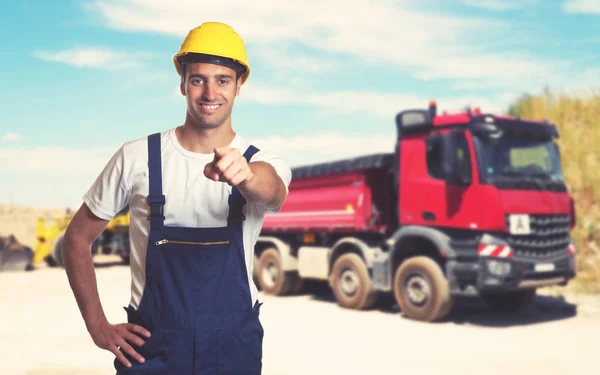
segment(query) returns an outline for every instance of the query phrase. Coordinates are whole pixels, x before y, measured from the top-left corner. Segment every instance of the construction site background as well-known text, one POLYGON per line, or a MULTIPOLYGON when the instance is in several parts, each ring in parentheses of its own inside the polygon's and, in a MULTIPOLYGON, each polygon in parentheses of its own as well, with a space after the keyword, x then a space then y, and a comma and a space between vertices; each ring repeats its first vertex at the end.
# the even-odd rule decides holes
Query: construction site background
MULTIPOLYGON (((600 175, 598 171, 600 167, 600 133, 597 129, 600 116, 600 95, 595 92, 590 92, 571 94, 564 92, 552 92, 546 89, 541 95, 525 94, 508 108, 508 114, 528 119, 536 119, 547 118, 558 126, 560 134, 559 143, 566 182, 575 199, 577 223, 573 235, 577 249, 577 278, 566 287, 549 288, 558 294, 562 291, 585 293, 600 293, 600 175)), ((13 235, 19 243, 34 249, 36 244, 36 230, 39 218, 44 216, 46 225, 52 225, 52 220, 73 214, 75 208, 38 208, 13 205, 0 205, 0 236, 6 237, 13 235)))

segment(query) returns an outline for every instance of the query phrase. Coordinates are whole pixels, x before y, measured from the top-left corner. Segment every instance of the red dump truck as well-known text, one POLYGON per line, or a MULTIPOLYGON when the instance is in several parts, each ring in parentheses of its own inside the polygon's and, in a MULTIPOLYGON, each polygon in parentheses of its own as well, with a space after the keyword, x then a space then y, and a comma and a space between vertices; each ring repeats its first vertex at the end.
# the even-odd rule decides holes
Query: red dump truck
POLYGON ((405 317, 429 322, 442 319, 451 311, 456 296, 480 297, 492 307, 506 311, 516 311, 532 301, 538 287, 564 285, 575 276, 574 255, 575 249, 570 233, 575 224, 575 208, 562 175, 559 149, 555 141, 558 136, 557 127, 551 123, 483 113, 478 109, 449 114, 438 114, 435 101, 426 108, 401 111, 396 117, 396 147, 392 152, 293 168, 293 177, 287 201, 278 213, 267 215, 256 248, 254 278, 265 293, 276 295, 300 292, 306 279, 327 281, 339 305, 352 309, 365 309, 373 306, 382 294, 391 293, 405 317))

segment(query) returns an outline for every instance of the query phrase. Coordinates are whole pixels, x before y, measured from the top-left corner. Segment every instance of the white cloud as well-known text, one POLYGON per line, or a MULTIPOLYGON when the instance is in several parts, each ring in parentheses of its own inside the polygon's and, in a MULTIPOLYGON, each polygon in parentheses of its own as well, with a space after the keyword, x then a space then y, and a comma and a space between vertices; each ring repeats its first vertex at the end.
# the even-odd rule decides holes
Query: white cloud
POLYGON ((340 68, 340 64, 334 59, 311 55, 307 53, 300 52, 288 47, 274 45, 267 46, 259 46, 256 50, 257 54, 261 60, 261 64, 266 68, 273 68, 291 75, 295 75, 299 73, 304 73, 319 74, 331 72, 340 68))
POLYGON ((174 89, 173 87, 172 95, 175 97, 180 98, 184 98, 182 94, 181 95, 181 90, 179 85, 177 85, 174 89))
POLYGON ((98 47, 91 47, 89 48, 76 48, 53 52, 36 50, 32 52, 33 56, 45 61, 65 63, 71 65, 81 68, 96 68, 108 70, 130 69, 143 66, 142 59, 152 56, 145 53, 126 53, 98 47))
POLYGON ((18 147, 0 148, 0 173, 36 173, 50 170, 55 171, 63 171, 68 173, 98 171, 102 168, 117 149, 117 147, 111 148, 106 147, 98 148, 85 148, 77 149, 61 147, 53 147, 42 147, 33 149, 29 147, 18 147))
POLYGON ((490 10, 497 11, 504 11, 509 10, 520 9, 536 1, 537 0, 472 0, 461 0, 461 4, 462 3, 469 6, 490 10))
MULTIPOLYGON (((462 81, 474 81, 491 88, 527 89, 548 83, 548 76, 557 81, 570 77, 571 71, 564 69, 565 62, 535 58, 528 50, 522 53, 500 53, 487 51, 489 42, 498 36, 511 37, 511 24, 479 16, 472 18, 442 15, 412 10, 407 3, 387 0, 357 3, 350 7, 344 0, 283 2, 220 1, 218 7, 199 7, 196 0, 171 2, 166 0, 134 1, 98 0, 88 7, 98 14, 108 27, 121 30, 156 32, 183 38, 190 29, 205 21, 220 20, 232 25, 260 53, 250 57, 252 61, 261 60, 262 65, 272 63, 268 56, 280 57, 288 52, 274 46, 298 45, 325 55, 327 59, 321 60, 309 55, 302 56, 308 63, 299 65, 300 69, 316 69, 323 72, 334 67, 332 58, 350 58, 372 63, 387 69, 407 70, 414 76, 424 80, 435 79, 450 79, 462 81)), ((507 3, 514 7, 518 3, 514 2, 507 3)))
MULTIPOLYGON (((348 114, 359 113, 365 113, 384 119, 392 119, 401 110, 411 108, 424 108, 428 105, 430 98, 390 93, 350 91, 329 92, 323 93, 299 92, 291 90, 250 84, 241 91, 239 101, 247 101, 267 105, 301 104, 322 109, 330 113, 348 114)), ((463 109, 465 106, 480 107, 487 112, 504 112, 508 105, 505 96, 487 99, 474 95, 470 96, 455 96, 440 98, 432 98, 437 100, 439 111, 446 110, 451 112, 463 109)))
POLYGON ((15 133, 12 133, 8 132, 10 133, 5 133, 2 138, 3 141, 11 142, 15 142, 20 140, 21 138, 21 136, 15 133))
POLYGON ((586 83, 593 82, 599 82, 600 80, 600 68, 592 68, 594 69, 590 69, 583 72, 582 73, 583 82, 588 82, 586 83))
POLYGON ((0 174, 2 178, 2 184, 0 184, 0 203, 4 199, 4 203, 8 203, 7 199, 15 203, 31 206, 56 207, 68 207, 77 208, 81 203, 81 198, 94 181, 102 169, 119 146, 98 148, 70 148, 55 146, 49 146, 40 148, 20 147, 0 148, 0 174))
POLYGON ((392 125, 388 134, 355 134, 351 135, 333 132, 286 138, 275 136, 263 139, 249 140, 260 149, 265 149, 282 157, 292 167, 316 163, 320 163, 376 153, 387 153, 394 152, 395 139, 396 135, 395 129, 392 125))
POLYGON ((566 0, 564 6, 565 11, 569 13, 579 13, 592 14, 596 14, 600 15, 600 0, 566 0))

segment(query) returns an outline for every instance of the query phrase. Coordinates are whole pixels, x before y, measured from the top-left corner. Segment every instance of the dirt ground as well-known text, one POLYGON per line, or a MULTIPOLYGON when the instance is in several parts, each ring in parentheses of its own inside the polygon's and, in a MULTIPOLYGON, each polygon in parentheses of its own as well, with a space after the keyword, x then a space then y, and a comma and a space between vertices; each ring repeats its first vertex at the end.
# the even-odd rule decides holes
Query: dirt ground
MULTIPOLYGON (((264 348, 264 375, 371 374, 516 374, 599 374, 600 370, 597 342, 600 331, 600 298, 592 296, 575 302, 544 296, 537 297, 536 304, 529 310, 513 316, 495 314, 477 302, 460 301, 448 319, 439 323, 419 323, 402 318, 393 303, 382 303, 375 309, 362 312, 340 309, 325 284, 309 284, 306 292, 298 296, 276 297, 262 295, 261 320, 265 329, 264 348)), ((0 322, 0 375, 90 375, 115 374, 112 365, 113 355, 94 346, 86 331, 63 270, 54 268, 42 267, 30 272, 11 272, 0 274, 0 322)), ((108 318, 113 322, 125 321, 125 313, 122 307, 128 303, 130 278, 128 267, 119 263, 118 259, 107 257, 98 259, 97 273, 101 298, 108 318)))
MULTIPOLYGON (((600 333, 600 296, 571 295, 556 298, 557 290, 543 290, 532 308, 520 314, 509 316, 493 313, 476 301, 459 301, 449 318, 439 323, 419 323, 402 318, 392 301, 384 301, 374 310, 358 312, 339 308, 325 284, 309 284, 306 291, 299 296, 277 297, 262 295, 261 320, 265 329, 263 375, 408 374, 546 374, 600 374, 600 357, 598 353, 598 337, 600 333)), ((112 353, 97 348, 88 336, 63 270, 41 264, 32 272, 0 272, 0 375, 95 375, 114 374, 112 353)), ((115 257, 98 257, 97 272, 100 294, 107 316, 112 323, 125 321, 124 306, 129 302, 130 270, 115 257)), ((51 217, 65 210, 0 205, 0 235, 13 234, 27 246, 34 246, 37 216, 51 217)))

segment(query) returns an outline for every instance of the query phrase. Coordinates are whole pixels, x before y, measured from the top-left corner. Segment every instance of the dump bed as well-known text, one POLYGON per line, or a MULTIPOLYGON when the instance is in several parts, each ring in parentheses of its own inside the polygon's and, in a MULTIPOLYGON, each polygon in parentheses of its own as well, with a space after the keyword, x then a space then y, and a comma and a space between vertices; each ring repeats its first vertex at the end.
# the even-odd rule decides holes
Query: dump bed
POLYGON ((392 175, 394 159, 394 154, 375 154, 348 159, 293 168, 289 195, 280 212, 266 215, 263 227, 263 233, 278 231, 295 232, 316 231, 379 232, 386 228, 389 213, 383 212, 391 208, 392 175))

